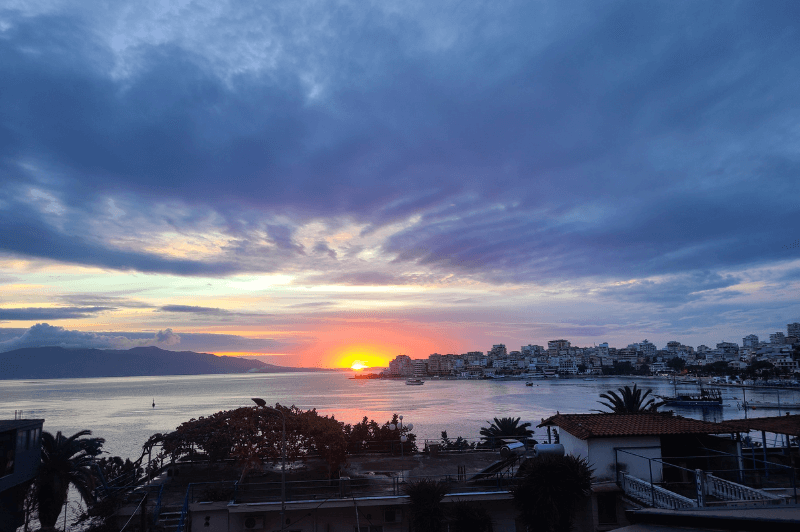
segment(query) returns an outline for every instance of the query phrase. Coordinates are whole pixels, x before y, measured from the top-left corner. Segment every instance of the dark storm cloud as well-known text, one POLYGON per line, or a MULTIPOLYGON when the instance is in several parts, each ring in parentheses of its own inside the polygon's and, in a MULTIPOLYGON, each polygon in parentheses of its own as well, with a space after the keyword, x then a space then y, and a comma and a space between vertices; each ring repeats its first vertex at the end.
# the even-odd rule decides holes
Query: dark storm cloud
MULTIPOLYGON (((251 14, 241 5, 240 20, 287 21, 270 36, 286 54, 273 58, 274 67, 251 70, 231 56, 233 75, 222 73, 219 61, 175 39, 138 45, 127 76, 109 76, 119 59, 86 18, 5 14, 9 26, 0 42, 0 169, 15 187, 48 186, 72 208, 89 216, 89 204, 104 195, 126 194, 146 211, 153 202, 177 200, 216 211, 225 219, 224 231, 245 238, 225 249, 233 254, 220 262, 184 260, 120 249, 48 223, 43 214, 10 200, 0 206, 0 249, 10 253, 110 268, 195 275, 219 275, 258 267, 273 269, 306 251, 294 241, 295 224, 344 215, 369 225, 363 234, 416 214, 420 220, 383 243, 396 262, 470 274, 493 282, 542 281, 588 276, 623 277, 723 269, 747 263, 791 260, 786 223, 800 217, 796 196, 800 162, 790 128, 800 120, 797 91, 800 74, 788 66, 800 61, 797 2, 724 5, 709 3, 564 3, 546 11, 534 4, 457 6, 432 19, 422 5, 388 14, 374 8, 297 6, 298 14, 265 8, 251 14), (247 219, 244 209, 287 216, 293 223, 265 223, 247 219), (268 254, 281 260, 243 267, 244 258, 268 254), (253 231, 261 231, 274 248, 260 247, 253 231), (319 94, 313 95, 305 76, 319 80, 319 94)), ((348 274, 350 281, 395 282, 396 275, 348 274)), ((313 251, 334 255, 318 243, 313 251)), ((665 300, 682 297, 667 289, 665 300)))
POLYGON ((112 307, 55 307, 51 308, 0 308, 0 321, 18 321, 41 320, 79 319, 93 316, 105 311, 114 310, 112 307))

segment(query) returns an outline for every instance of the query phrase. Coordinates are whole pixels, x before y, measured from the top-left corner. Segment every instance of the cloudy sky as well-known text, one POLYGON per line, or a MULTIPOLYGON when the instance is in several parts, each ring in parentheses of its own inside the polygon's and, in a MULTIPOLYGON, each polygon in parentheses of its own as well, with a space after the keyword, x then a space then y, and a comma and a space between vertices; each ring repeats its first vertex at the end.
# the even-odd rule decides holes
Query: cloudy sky
POLYGON ((10 0, 0 10, 0 350, 33 345, 116 347, 147 345, 221 353, 261 353, 284 365, 331 366, 359 359, 375 365, 396 356, 486 350, 496 343, 518 346, 564 337, 581 346, 607 341, 620 347, 647 338, 661 347, 672 338, 694 346, 775 332, 800 319, 800 8, 799 2, 534 2, 160 1, 122 2, 10 0))

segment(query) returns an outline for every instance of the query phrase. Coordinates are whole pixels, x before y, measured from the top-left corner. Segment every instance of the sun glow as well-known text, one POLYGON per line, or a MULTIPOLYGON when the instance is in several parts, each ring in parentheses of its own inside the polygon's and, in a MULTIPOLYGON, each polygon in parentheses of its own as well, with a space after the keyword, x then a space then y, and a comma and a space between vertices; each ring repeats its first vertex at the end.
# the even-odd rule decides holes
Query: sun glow
POLYGON ((336 362, 333 367, 348 368, 357 371, 373 367, 384 367, 388 365, 388 360, 381 353, 382 350, 379 347, 364 345, 358 346, 350 346, 339 350, 335 357, 336 362))

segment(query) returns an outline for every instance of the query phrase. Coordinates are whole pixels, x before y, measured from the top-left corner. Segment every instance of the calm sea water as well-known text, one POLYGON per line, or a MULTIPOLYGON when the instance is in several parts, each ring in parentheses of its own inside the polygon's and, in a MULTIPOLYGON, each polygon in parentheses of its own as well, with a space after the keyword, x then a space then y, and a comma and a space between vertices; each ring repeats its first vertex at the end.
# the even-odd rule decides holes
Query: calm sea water
MULTIPOLYGON (((220 375, 0 381, 0 419, 13 419, 15 410, 22 410, 25 418, 45 418, 45 430, 69 434, 89 428, 95 436, 106 438, 105 450, 114 455, 138 458, 143 443, 154 433, 171 431, 184 421, 223 410, 252 405, 251 397, 262 397, 269 404, 279 403, 317 411, 348 423, 358 422, 365 416, 382 424, 395 413, 403 414, 405 423, 413 423, 418 438, 438 439, 443 430, 451 437, 478 438, 480 428, 494 417, 514 416, 536 425, 541 419, 556 413, 584 413, 601 407, 597 402, 600 393, 634 382, 629 378, 602 378, 592 381, 577 379, 540 381, 528 388, 523 381, 429 380, 422 386, 408 386, 400 380, 351 380, 346 372, 220 375)), ((741 400, 741 388, 722 388, 726 406, 722 409, 674 409, 679 415, 712 421, 742 418, 744 413, 736 408, 737 399, 741 400)), ((637 379, 638 386, 653 389, 655 394, 672 395, 672 385, 661 379, 637 379)), ((776 401, 776 391, 747 391, 747 400, 776 401)), ((800 403, 800 391, 780 391, 780 401, 800 403)), ((749 413, 750 417, 776 415, 775 409, 749 413)), ((544 431, 538 428, 535 433, 541 437, 544 431)), ((690 392, 690 385, 679 388, 690 392)))

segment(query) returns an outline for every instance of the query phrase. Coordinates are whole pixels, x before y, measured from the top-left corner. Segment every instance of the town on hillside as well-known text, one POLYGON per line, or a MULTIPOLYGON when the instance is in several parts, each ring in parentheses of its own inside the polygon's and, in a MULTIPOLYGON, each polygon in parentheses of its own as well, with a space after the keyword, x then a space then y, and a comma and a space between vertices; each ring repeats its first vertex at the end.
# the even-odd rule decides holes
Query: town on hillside
POLYGON ((718 379, 736 382, 749 383, 774 381, 783 384, 796 384, 800 371, 800 323, 787 324, 787 332, 770 333, 768 342, 761 341, 757 335, 751 334, 743 338, 741 346, 734 342, 720 342, 713 348, 703 345, 694 347, 670 340, 662 350, 646 339, 623 348, 610 347, 606 342, 590 347, 574 347, 568 339, 549 340, 546 347, 538 345, 524 345, 517 351, 508 351, 504 344, 493 345, 489 352, 475 351, 462 354, 431 354, 425 359, 413 359, 406 355, 400 355, 391 361, 387 370, 369 376, 391 378, 427 377, 484 378, 509 377, 532 378, 604 375, 667 375, 686 372, 691 367, 697 374, 716 375, 718 379))

